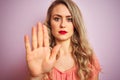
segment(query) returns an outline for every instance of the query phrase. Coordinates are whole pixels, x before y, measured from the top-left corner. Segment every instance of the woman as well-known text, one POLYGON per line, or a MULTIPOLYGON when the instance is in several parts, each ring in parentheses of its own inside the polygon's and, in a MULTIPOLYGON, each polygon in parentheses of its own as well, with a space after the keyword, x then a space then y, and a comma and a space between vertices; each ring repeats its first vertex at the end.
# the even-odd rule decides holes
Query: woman
POLYGON ((48 10, 46 20, 44 25, 39 22, 37 26, 32 28, 32 48, 31 48, 29 39, 27 35, 25 37, 25 44, 27 57, 26 57, 30 74, 30 80, 98 80, 98 76, 100 71, 100 66, 95 56, 93 49, 91 48, 89 43, 86 37, 84 24, 83 21, 81 13, 77 5, 71 0, 55 0, 51 5, 48 10))

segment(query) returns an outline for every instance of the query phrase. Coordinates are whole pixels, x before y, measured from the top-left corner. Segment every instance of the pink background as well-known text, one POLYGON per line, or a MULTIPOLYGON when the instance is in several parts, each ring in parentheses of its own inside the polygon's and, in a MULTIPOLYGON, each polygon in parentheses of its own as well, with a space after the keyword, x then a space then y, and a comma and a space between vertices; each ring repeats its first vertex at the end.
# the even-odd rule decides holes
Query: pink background
MULTIPOLYGON (((45 18, 46 14, 46 11, 52 0, 0 0, 0 80, 25 80, 27 75, 27 71, 25 57, 24 38, 23 40, 24 34, 29 34, 30 37, 31 27, 34 25, 39 21, 43 22, 45 18)), ((93 47, 100 62, 102 68, 102 72, 100 74, 100 80, 120 80, 120 60, 119 62, 120 56, 120 36, 119 32, 120 28, 120 1, 118 0, 92 0, 94 1, 86 0, 74 0, 79 6, 82 12, 84 18, 85 24, 87 28, 88 34, 89 39, 93 47)))

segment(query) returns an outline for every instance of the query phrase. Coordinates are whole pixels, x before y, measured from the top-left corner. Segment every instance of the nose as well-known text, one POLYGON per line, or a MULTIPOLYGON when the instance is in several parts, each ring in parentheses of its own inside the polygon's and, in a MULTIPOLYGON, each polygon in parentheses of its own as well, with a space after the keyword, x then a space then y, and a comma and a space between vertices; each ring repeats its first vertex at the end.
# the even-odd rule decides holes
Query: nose
POLYGON ((64 18, 61 22, 61 28, 65 28, 66 24, 66 22, 64 18))

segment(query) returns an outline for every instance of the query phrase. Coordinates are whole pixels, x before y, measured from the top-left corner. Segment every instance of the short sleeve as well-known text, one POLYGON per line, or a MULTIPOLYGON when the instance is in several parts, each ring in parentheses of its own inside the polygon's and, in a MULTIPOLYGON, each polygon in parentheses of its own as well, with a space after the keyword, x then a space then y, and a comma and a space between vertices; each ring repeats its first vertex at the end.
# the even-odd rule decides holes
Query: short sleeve
POLYGON ((92 78, 91 76, 92 79, 90 80, 95 80, 95 79, 97 76, 101 71, 100 63, 99 62, 95 54, 93 56, 93 64, 91 65, 92 73, 92 78))

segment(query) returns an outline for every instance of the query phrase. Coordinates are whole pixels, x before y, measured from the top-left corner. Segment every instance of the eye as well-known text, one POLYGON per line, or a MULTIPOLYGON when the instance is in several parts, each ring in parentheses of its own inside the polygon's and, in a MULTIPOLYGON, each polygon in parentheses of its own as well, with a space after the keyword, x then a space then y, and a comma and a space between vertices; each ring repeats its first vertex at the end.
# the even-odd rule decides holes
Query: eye
POLYGON ((59 21, 61 19, 59 17, 55 17, 54 19, 55 21, 59 21))
POLYGON ((68 23, 69 22, 72 22, 72 18, 67 18, 68 23))

